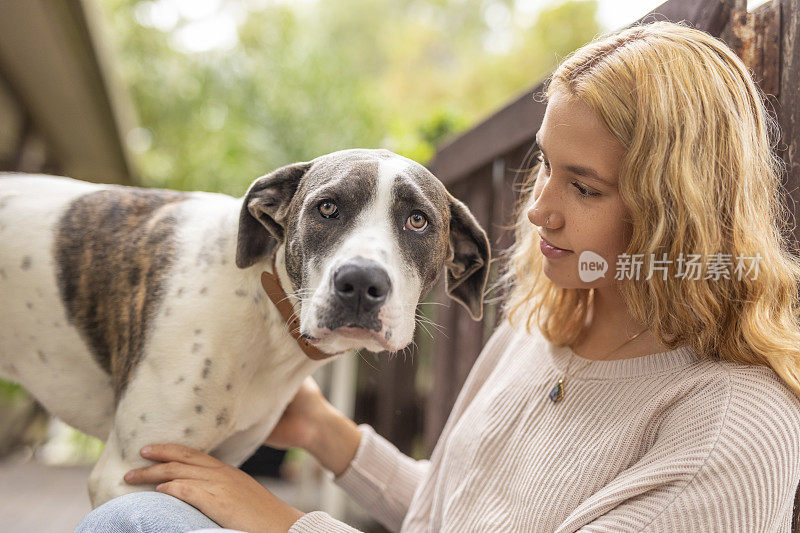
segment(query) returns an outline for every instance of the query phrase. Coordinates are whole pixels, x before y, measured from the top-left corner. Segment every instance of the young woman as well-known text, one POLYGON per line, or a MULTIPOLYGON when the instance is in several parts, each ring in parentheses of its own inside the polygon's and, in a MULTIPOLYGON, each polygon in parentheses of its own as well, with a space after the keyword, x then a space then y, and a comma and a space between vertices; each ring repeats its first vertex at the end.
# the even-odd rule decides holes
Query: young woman
MULTIPOLYGON (((511 287, 502 322, 481 353, 466 382, 429 460, 411 460, 366 425, 357 426, 328 404, 311 379, 304 384, 266 443, 278 447, 300 446, 315 456, 342 488, 391 531, 694 531, 789 531, 800 473, 800 266, 785 237, 787 218, 780 197, 781 162, 771 151, 778 132, 746 67, 720 40, 681 24, 655 21, 597 39, 567 57, 548 81, 546 114, 537 135, 539 161, 524 194, 507 276, 511 287)), ((247 475, 198 451, 164 443, 141 454, 157 464, 130 472, 129 483, 162 483, 155 492, 136 492, 111 501, 89 514, 78 530, 173 531, 222 526, 247 531, 331 532, 355 530, 320 511, 304 513, 279 500, 247 475)))

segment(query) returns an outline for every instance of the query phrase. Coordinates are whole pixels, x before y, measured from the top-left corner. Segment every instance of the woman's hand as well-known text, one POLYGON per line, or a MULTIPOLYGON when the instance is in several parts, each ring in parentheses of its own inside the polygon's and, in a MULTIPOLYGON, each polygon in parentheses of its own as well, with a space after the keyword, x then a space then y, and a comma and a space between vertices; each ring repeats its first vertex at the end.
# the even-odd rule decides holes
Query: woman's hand
POLYGON ((320 426, 328 410, 332 407, 322 393, 312 376, 308 376, 303 382, 292 400, 287 406, 278 422, 264 443, 268 446, 280 449, 286 449, 292 447, 298 447, 309 450, 318 439, 320 430, 320 426))
POLYGON ((356 424, 328 402, 310 375, 304 381, 292 400, 287 406, 278 422, 264 444, 277 448, 300 447, 311 453, 322 466, 337 476, 344 472, 353 459, 361 441, 361 433, 356 424))
POLYGON ((222 527, 241 530, 250 533, 287 532, 293 523, 304 514, 278 498, 247 474, 196 449, 176 444, 155 444, 144 447, 140 452, 142 457, 160 463, 129 471, 124 478, 130 484, 159 484, 155 490, 180 499, 195 507, 222 527))

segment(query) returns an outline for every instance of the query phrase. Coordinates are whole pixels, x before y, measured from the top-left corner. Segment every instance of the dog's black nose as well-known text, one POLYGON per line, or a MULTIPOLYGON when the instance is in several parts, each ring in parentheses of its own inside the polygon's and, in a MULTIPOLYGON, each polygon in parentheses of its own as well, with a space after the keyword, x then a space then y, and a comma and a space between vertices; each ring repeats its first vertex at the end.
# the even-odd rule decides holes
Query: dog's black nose
POLYGON ((391 288, 391 284, 387 272, 377 262, 362 258, 355 258, 337 268, 333 276, 334 291, 340 302, 348 309, 356 313, 367 312, 375 309, 385 301, 391 288))

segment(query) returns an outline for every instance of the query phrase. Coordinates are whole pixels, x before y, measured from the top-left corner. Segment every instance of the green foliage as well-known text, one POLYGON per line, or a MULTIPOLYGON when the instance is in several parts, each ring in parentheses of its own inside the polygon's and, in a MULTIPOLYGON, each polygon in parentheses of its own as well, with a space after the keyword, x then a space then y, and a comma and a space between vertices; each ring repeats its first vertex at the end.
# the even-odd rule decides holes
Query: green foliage
MULTIPOLYGON (((562 57, 599 34, 595 0, 562 2, 545 7, 534 21, 527 21, 514 0, 323 0, 312 2, 259 3, 252 0, 225 0, 224 5, 236 7, 247 16, 237 25, 238 44, 233 48, 192 54, 175 45, 179 31, 191 22, 181 19, 172 28, 160 29, 144 22, 143 11, 175 0, 98 0, 105 19, 104 35, 111 41, 114 72, 131 96, 140 128, 123 134, 135 153, 135 162, 145 186, 217 191, 240 196, 253 179, 287 163, 309 159, 338 149, 384 147, 424 163, 434 155, 436 146, 469 127, 545 77, 562 57), (505 44, 499 47, 486 44, 498 41, 505 44)), ((103 442, 76 431, 70 439, 79 454, 96 459, 103 450, 103 442)), ((27 394, 19 384, 0 380, 0 400, 10 402, 27 394)))
POLYGON ((191 53, 175 45, 178 33, 193 21, 181 17, 174 26, 157 30, 141 13, 174 0, 99 0, 105 14, 119 76, 130 93, 142 128, 128 136, 137 150, 136 160, 144 185, 182 189, 214 190, 240 196, 252 179, 282 165, 340 149, 356 147, 385 147, 424 163, 434 154, 436 145, 467 128, 543 78, 563 56, 597 35, 596 1, 570 1, 546 7, 534 21, 527 20, 513 0, 319 0, 315 2, 254 2, 250 0, 227 0, 223 4, 245 14, 237 26, 238 44, 230 49, 191 53), (495 40, 505 43, 499 50, 487 45, 495 40))
POLYGON ((74 456, 82 461, 92 463, 96 462, 101 456, 105 446, 103 441, 88 435, 78 430, 71 428, 69 435, 69 442, 73 451, 74 456))
POLYGON ((0 403, 10 404, 14 402, 18 399, 27 395, 27 392, 22 387, 22 386, 14 382, 5 380, 0 377, 0 403))

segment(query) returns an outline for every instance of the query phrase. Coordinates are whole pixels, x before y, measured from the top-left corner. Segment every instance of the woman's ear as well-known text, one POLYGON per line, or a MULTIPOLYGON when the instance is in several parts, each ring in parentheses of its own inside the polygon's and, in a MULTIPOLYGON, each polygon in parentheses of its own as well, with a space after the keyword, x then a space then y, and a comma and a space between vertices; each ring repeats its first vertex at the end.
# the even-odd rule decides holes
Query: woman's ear
POLYGON ((264 257, 270 255, 284 238, 284 224, 289 204, 297 189, 300 181, 310 166, 310 161, 285 166, 255 180, 249 188, 243 199, 240 214, 237 243, 236 262, 237 267, 244 268, 251 266, 264 257))
POLYGON ((451 196, 450 206, 449 251, 445 264, 446 268, 446 292, 451 298, 460 303, 467 309, 474 320, 481 320, 483 312, 483 296, 488 279, 491 254, 489 241, 485 232, 465 205, 451 196))

